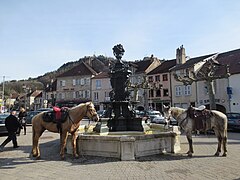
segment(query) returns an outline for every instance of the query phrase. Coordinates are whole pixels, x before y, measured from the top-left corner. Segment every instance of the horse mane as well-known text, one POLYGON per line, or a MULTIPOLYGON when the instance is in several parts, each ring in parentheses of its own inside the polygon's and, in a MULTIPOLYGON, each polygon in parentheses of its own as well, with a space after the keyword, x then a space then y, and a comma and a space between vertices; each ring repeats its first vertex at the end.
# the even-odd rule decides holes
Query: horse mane
POLYGON ((172 116, 176 118, 177 117, 182 114, 182 113, 186 111, 186 109, 177 107, 171 107, 170 109, 172 116))
POLYGON ((72 107, 71 110, 78 109, 76 108, 87 106, 91 104, 93 105, 93 103, 91 102, 87 102, 85 103, 81 103, 76 106, 72 107))

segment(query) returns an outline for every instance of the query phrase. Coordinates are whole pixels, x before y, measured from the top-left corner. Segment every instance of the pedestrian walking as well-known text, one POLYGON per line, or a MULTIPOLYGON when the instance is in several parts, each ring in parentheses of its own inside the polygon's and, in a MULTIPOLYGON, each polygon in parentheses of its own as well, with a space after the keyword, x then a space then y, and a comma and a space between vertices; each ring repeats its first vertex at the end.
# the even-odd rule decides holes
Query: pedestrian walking
POLYGON ((21 124, 19 122, 17 117, 16 116, 16 111, 12 111, 10 115, 5 119, 5 125, 8 132, 8 136, 6 140, 0 145, 0 151, 3 151, 4 146, 10 142, 11 140, 13 144, 13 148, 17 148, 19 147, 17 143, 17 140, 16 133, 19 127, 20 128, 21 128, 21 124))
MULTIPOLYGON (((22 107, 21 106, 20 111, 18 117, 20 122, 22 126, 24 131, 24 135, 26 135, 26 118, 27 114, 26 110, 22 107)), ((20 134, 21 130, 19 130, 19 134, 20 134)))

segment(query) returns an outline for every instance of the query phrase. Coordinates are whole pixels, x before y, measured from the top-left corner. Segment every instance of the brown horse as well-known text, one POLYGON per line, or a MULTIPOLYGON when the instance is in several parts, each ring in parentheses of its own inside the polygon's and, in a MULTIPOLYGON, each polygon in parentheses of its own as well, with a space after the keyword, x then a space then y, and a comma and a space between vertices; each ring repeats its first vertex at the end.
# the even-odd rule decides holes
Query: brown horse
POLYGON ((206 130, 213 129, 218 140, 218 145, 217 150, 215 154, 215 156, 219 156, 221 152, 221 146, 223 147, 223 151, 224 151, 222 156, 227 156, 227 119, 226 115, 221 112, 214 110, 200 110, 197 108, 191 107, 191 106, 187 109, 180 108, 176 107, 172 107, 164 106, 164 117, 169 120, 172 117, 177 120, 179 126, 185 131, 186 135, 189 145, 189 151, 187 152, 188 156, 192 156, 193 152, 192 139, 192 131, 197 129, 196 126, 196 120, 200 117, 199 112, 204 120, 200 121, 204 124, 203 126, 205 131, 206 130))
MULTIPOLYGON (((92 102, 88 102, 86 103, 82 103, 75 107, 69 109, 66 118, 66 122, 65 120, 62 124, 61 122, 60 141, 61 146, 60 151, 60 155, 63 160, 64 158, 64 151, 66 146, 66 142, 68 133, 72 135, 73 157, 78 157, 76 150, 77 129, 78 129, 80 125, 80 121, 82 120, 84 116, 88 116, 91 119, 95 121, 99 121, 99 118, 92 102)), ((48 122, 44 121, 44 116, 46 112, 43 112, 38 114, 33 118, 32 123, 32 134, 33 132, 32 140, 33 144, 32 145, 32 155, 38 159, 40 158, 39 141, 39 139, 43 132, 46 130, 57 133, 59 132, 59 128, 57 127, 56 123, 52 122, 48 122)))

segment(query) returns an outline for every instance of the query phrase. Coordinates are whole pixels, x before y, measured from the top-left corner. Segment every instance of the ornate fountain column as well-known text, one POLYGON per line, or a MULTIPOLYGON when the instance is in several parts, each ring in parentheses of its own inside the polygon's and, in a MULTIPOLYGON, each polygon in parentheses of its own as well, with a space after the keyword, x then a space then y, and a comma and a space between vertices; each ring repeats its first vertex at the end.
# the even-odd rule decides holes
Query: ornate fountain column
POLYGON ((117 60, 113 68, 111 69, 110 76, 111 85, 113 89, 110 93, 111 104, 110 105, 112 109, 110 114, 113 115, 109 120, 108 126, 110 131, 143 131, 142 123, 142 119, 140 118, 136 118, 135 115, 135 111, 134 111, 132 102, 128 101, 130 100, 129 96, 130 94, 127 88, 127 86, 131 72, 128 68, 128 65, 123 63, 121 59, 125 51, 124 52, 123 45, 119 44, 113 47, 113 53, 117 60))

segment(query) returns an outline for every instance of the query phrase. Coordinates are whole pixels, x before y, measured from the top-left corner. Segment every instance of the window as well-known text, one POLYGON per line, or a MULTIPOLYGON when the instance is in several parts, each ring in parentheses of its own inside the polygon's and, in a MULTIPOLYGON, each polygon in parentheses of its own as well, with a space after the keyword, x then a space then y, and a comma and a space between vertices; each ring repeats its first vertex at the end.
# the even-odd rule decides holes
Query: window
POLYGON ((153 89, 150 89, 149 92, 149 97, 154 97, 154 93, 153 89))
POLYGON ((101 80, 96 80, 96 89, 101 89, 101 80))
POLYGON ((157 90, 156 91, 156 97, 161 97, 161 90, 159 89, 157 90))
POLYGON ((77 91, 75 92, 76 96, 75 94, 76 98, 77 98, 81 97, 80 96, 79 92, 77 91))
POLYGON ((77 98, 76 97, 76 92, 72 92, 73 99, 77 98))
POLYGON ((160 80, 160 75, 156 75, 155 77, 155 81, 159 82, 160 80))
POLYGON ((138 76, 137 79, 137 83, 141 83, 141 78, 142 80, 141 76, 138 76))
POLYGON ((83 98, 83 91, 79 91, 79 97, 82 98, 83 98))
POLYGON ((94 100, 97 101, 98 99, 98 92, 94 92, 94 100))
POLYGON ((90 85, 90 78, 86 78, 86 84, 89 85, 90 85))
POLYGON ((163 81, 168 81, 168 74, 164 74, 162 75, 163 81))
POLYGON ((169 92, 168 89, 163 89, 163 96, 169 96, 169 92))
POLYGON ((180 86, 176 86, 175 89, 175 96, 181 96, 182 94, 182 87, 180 86))
POLYGON ((65 93, 60 93, 61 95, 61 99, 64 99, 65 97, 65 93))
POLYGON ((109 92, 106 92, 105 90, 105 97, 109 97, 109 92))
POLYGON ((84 85, 84 79, 81 79, 81 85, 84 85))
POLYGON ((87 90, 87 98, 90 98, 90 90, 87 90))
POLYGON ((153 76, 149 76, 148 79, 149 82, 153 82, 153 76))
POLYGON ((61 80, 60 82, 60 86, 63 87, 66 85, 66 81, 65 80, 61 80))
POLYGON ((76 79, 73 79, 73 86, 77 85, 76 84, 76 79))
POLYGON ((84 98, 90 98, 90 91, 88 90, 84 92, 84 98))
POLYGON ((184 86, 184 95, 191 95, 191 85, 186 85, 188 86, 184 86))

